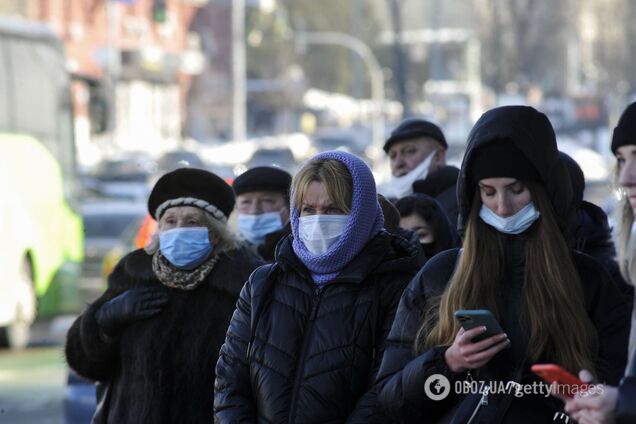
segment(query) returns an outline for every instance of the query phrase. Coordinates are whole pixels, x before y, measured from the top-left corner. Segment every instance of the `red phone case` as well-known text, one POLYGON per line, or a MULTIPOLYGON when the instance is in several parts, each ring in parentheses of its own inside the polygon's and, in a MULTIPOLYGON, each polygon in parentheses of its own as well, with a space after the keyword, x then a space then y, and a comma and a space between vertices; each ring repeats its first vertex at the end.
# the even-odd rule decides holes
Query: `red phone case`
POLYGON ((578 378, 573 375, 556 364, 536 364, 531 366, 531 371, 539 376, 547 382, 551 384, 555 382, 559 384, 559 393, 570 398, 576 394, 584 391, 588 388, 588 384, 584 383, 578 378))

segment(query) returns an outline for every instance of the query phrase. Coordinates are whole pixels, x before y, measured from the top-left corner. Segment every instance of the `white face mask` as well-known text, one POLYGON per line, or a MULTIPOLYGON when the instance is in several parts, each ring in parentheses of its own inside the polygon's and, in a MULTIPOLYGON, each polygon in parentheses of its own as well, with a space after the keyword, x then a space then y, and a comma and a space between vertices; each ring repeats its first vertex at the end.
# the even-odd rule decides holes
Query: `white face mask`
POLYGON ((539 210, 538 212, 531 201, 530 203, 513 215, 505 218, 498 215, 486 206, 482 204, 480 212, 480 216, 483 221, 496 229, 500 232, 508 234, 519 234, 527 230, 540 216, 539 210))
POLYGON ((309 252, 315 255, 320 255, 325 253, 340 237, 349 219, 349 215, 312 215, 310 216, 299 217, 299 237, 306 247, 309 252))
POLYGON ((394 177, 389 181, 387 193, 386 193, 388 197, 401 198, 409 195, 413 193, 413 189, 412 186, 415 181, 425 179, 428 175, 430 166, 437 150, 433 150, 429 156, 416 167, 405 175, 398 177, 394 177))

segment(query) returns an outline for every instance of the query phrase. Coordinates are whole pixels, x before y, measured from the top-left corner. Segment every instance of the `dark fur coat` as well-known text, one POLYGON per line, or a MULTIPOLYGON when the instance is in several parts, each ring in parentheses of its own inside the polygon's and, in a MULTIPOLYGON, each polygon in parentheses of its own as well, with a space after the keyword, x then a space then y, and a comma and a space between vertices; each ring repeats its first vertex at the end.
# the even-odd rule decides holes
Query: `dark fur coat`
POLYGON ((241 289, 251 272, 263 262, 246 248, 238 250, 222 254, 209 275, 196 289, 189 291, 164 287, 156 278, 151 265, 152 258, 142 250, 136 250, 122 259, 110 276, 107 291, 89 307, 74 323, 68 333, 65 351, 68 364, 79 374, 92 380, 110 382, 110 399, 108 405, 108 423, 208 423, 213 421, 213 386, 215 378, 214 367, 241 289), (127 289, 148 286, 160 287, 169 293, 169 301, 158 315, 130 324, 118 338, 107 341, 102 338, 94 314, 101 305, 127 289))

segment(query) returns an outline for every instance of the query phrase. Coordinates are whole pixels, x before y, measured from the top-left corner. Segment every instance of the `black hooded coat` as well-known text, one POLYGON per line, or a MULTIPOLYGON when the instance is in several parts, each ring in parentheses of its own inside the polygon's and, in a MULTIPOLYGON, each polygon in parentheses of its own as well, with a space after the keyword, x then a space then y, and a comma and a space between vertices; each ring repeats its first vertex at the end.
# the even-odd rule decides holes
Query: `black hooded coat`
POLYGON ((413 183, 413 192, 420 193, 428 195, 436 199, 442 206, 446 214, 449 219, 453 229, 457 229, 458 212, 457 189, 456 185, 459 173, 459 169, 453 166, 443 166, 427 176, 425 180, 418 180, 413 183))
POLYGON ((632 285, 628 284, 621 274, 619 266, 616 260, 616 251, 607 217, 604 211, 596 205, 584 200, 585 184, 585 177, 583 171, 575 160, 567 154, 560 152, 560 156, 568 170, 573 191, 573 203, 577 205, 574 248, 579 251, 592 256, 604 266, 621 292, 625 297, 628 303, 632 303, 634 289, 632 285))
MULTIPOLYGON (((460 249, 453 249, 439 254, 427 262, 403 293, 387 343, 387 347, 377 380, 380 410, 402 422, 436 423, 443 419, 463 417, 463 423, 476 409, 481 397, 480 393, 465 394, 456 392, 457 386, 468 378, 466 373, 456 374, 450 371, 445 360, 446 347, 442 346, 416 353, 415 339, 431 299, 442 295, 461 255, 460 249), (450 394, 444 400, 434 400, 426 395, 425 384, 440 377, 434 374, 440 374, 450 381, 450 394)), ((460 217, 459 228, 464 230, 475 192, 477 181, 471 181, 468 172, 475 149, 496 140, 509 139, 533 165, 544 183, 562 231, 572 235, 573 229, 569 224, 573 222, 572 192, 565 167, 560 163, 553 131, 545 116, 528 107, 495 108, 483 115, 471 132, 458 183, 460 217)), ((572 252, 572 259, 579 272, 586 310, 598 333, 598 343, 595 347, 597 372, 601 381, 617 384, 625 368, 630 309, 601 265, 586 255, 572 252)), ((487 383, 517 381, 523 384, 539 383, 539 379, 530 372, 526 354, 529 336, 519 322, 519 313, 522 309, 525 266, 525 235, 502 237, 505 259, 502 282, 498 294, 499 321, 511 342, 510 348, 499 353, 480 369, 472 371, 476 378, 487 383)), ((517 396, 496 393, 488 395, 488 405, 476 414, 473 424, 482 423, 493 424, 498 422, 519 424, 549 422, 561 411, 562 403, 546 394, 517 396)), ((554 362, 547 354, 540 362, 554 362)))

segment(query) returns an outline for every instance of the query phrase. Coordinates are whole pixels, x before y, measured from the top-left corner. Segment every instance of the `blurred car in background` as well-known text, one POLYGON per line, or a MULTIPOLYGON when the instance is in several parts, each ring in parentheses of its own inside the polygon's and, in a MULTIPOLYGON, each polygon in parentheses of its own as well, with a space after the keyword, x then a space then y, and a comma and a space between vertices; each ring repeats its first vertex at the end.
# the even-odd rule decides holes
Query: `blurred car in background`
POLYGON ((317 151, 338 150, 344 150, 354 154, 363 158, 365 157, 365 150, 370 146, 372 139, 368 131, 363 128, 351 128, 347 129, 337 128, 320 128, 312 137, 314 147, 317 151))
POLYGON ((150 192, 149 180, 157 173, 157 164, 150 154, 143 152, 126 152, 125 155, 104 159, 91 168, 85 171, 81 177, 81 183, 84 192, 91 195, 122 198, 134 200, 144 200, 150 192))
POLYGON ((96 387, 94 383, 88 380, 83 378, 77 374, 70 368, 67 377, 67 384, 64 393, 63 405, 65 422, 67 424, 85 424, 90 423, 95 412, 96 406, 96 387))
POLYGON ((213 173, 222 178, 231 186, 236 175, 234 171, 234 167, 229 165, 215 164, 211 164, 206 167, 206 169, 213 173))
POLYGON ((294 155, 290 148, 284 147, 277 147, 275 148, 261 148, 255 151, 252 156, 246 164, 247 169, 259 166, 277 166, 293 174, 297 165, 294 155))
POLYGON ((157 171, 159 174, 163 174, 184 166, 205 169, 206 166, 202 159, 194 152, 187 150, 174 150, 164 153, 157 161, 157 171))
POLYGON ((104 256, 101 268, 101 273, 106 279, 122 257, 126 254, 136 249, 143 248, 148 242, 157 229, 157 223, 150 215, 146 214, 141 221, 136 220, 134 225, 130 225, 124 230, 120 236, 118 243, 113 246, 104 256))
POLYGON ((112 249, 121 244, 122 237, 140 226, 147 213, 145 203, 126 201, 115 199, 96 199, 83 203, 80 208, 84 223, 85 233, 85 258, 82 270, 82 282, 85 287, 104 287, 103 261, 106 255, 112 249))

